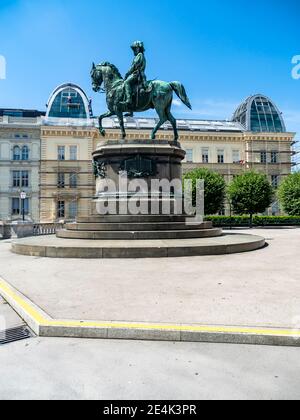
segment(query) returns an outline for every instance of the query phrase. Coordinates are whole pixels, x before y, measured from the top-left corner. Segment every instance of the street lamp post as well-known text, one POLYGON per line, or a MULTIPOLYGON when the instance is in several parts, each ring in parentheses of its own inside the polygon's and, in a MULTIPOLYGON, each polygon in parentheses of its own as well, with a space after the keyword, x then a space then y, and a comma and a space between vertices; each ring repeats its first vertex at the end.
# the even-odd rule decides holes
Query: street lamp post
POLYGON ((25 192, 21 192, 20 196, 21 200, 22 216, 23 222, 25 222, 25 201, 27 197, 27 194, 25 192))

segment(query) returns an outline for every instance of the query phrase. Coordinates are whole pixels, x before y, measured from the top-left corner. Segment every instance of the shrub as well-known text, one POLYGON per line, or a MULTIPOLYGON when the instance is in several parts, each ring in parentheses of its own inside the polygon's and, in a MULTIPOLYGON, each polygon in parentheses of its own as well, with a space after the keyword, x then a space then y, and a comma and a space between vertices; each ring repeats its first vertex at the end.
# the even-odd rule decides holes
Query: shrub
POLYGON ((300 216, 300 173, 294 173, 285 178, 285 180, 281 184, 278 191, 278 196, 281 204, 283 208, 286 213, 292 216, 300 216))
POLYGON ((209 170, 199 168, 201 169, 196 169, 189 172, 184 175, 183 180, 188 179, 192 180, 193 188, 193 204, 196 205, 196 184, 197 180, 204 180, 205 198, 205 214, 214 214, 219 212, 223 208, 226 192, 226 184, 224 178, 219 174, 209 170))
MULTIPOLYGON (((300 217, 292 216, 255 216, 253 219, 253 226, 300 226, 300 217)), ((207 216, 204 220, 212 221, 215 227, 242 227, 249 226, 250 219, 249 216, 234 216, 230 218, 229 216, 207 216)))
POLYGON ((250 226, 252 226, 253 216, 258 213, 262 213, 271 205, 273 197, 273 189, 266 176, 255 172, 250 171, 238 176, 231 183, 228 188, 228 195, 235 213, 241 215, 250 214, 250 226))

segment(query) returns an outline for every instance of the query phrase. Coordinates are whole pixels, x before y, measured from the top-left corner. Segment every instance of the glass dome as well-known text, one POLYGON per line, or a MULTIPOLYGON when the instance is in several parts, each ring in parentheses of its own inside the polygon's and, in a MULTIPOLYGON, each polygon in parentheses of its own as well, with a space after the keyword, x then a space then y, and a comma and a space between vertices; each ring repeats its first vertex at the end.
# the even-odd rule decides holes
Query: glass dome
POLYGON ((256 95, 246 99, 237 109, 233 117, 233 121, 241 123, 247 131, 258 132, 286 132, 286 129, 282 114, 274 103, 268 97, 261 95, 256 95))
POLYGON ((54 91, 51 95, 47 105, 47 112, 46 117, 51 118, 59 118, 82 119, 87 119, 91 117, 92 113, 91 104, 87 97, 85 93, 79 86, 70 83, 59 86, 54 91))

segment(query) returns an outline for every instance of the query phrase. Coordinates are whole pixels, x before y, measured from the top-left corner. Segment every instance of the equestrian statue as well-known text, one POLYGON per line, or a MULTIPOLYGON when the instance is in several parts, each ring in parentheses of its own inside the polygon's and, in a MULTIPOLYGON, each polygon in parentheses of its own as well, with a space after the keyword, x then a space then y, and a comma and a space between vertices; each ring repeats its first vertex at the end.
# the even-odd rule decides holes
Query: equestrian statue
POLYGON ((93 90, 97 92, 101 91, 103 84, 106 95, 107 106, 109 111, 99 117, 99 130, 101 135, 105 136, 105 130, 102 125, 103 119, 116 115, 119 121, 123 139, 127 138, 124 123, 124 113, 126 117, 132 117, 135 112, 142 112, 155 108, 160 120, 152 132, 151 139, 155 141, 157 130, 167 121, 171 122, 174 132, 174 139, 177 143, 179 137, 178 133, 176 120, 171 111, 173 99, 173 91, 189 109, 192 109, 190 102, 183 84, 179 82, 167 82, 156 80, 148 82, 145 73, 146 65, 145 50, 143 42, 137 40, 131 47, 135 56, 131 67, 124 80, 116 66, 108 62, 104 62, 96 66, 93 62, 91 73, 93 90))

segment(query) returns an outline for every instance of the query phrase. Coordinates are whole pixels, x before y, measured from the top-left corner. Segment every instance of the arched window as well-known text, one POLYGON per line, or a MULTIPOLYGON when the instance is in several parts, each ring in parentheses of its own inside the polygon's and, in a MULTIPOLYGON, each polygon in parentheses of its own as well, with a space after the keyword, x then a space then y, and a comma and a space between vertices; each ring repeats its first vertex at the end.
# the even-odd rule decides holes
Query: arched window
POLYGON ((13 160, 15 161, 19 161, 21 158, 21 151, 19 146, 15 146, 13 150, 13 160))
POLYGON ((29 158, 29 150, 28 146, 23 146, 22 151, 22 160, 27 161, 29 158))

